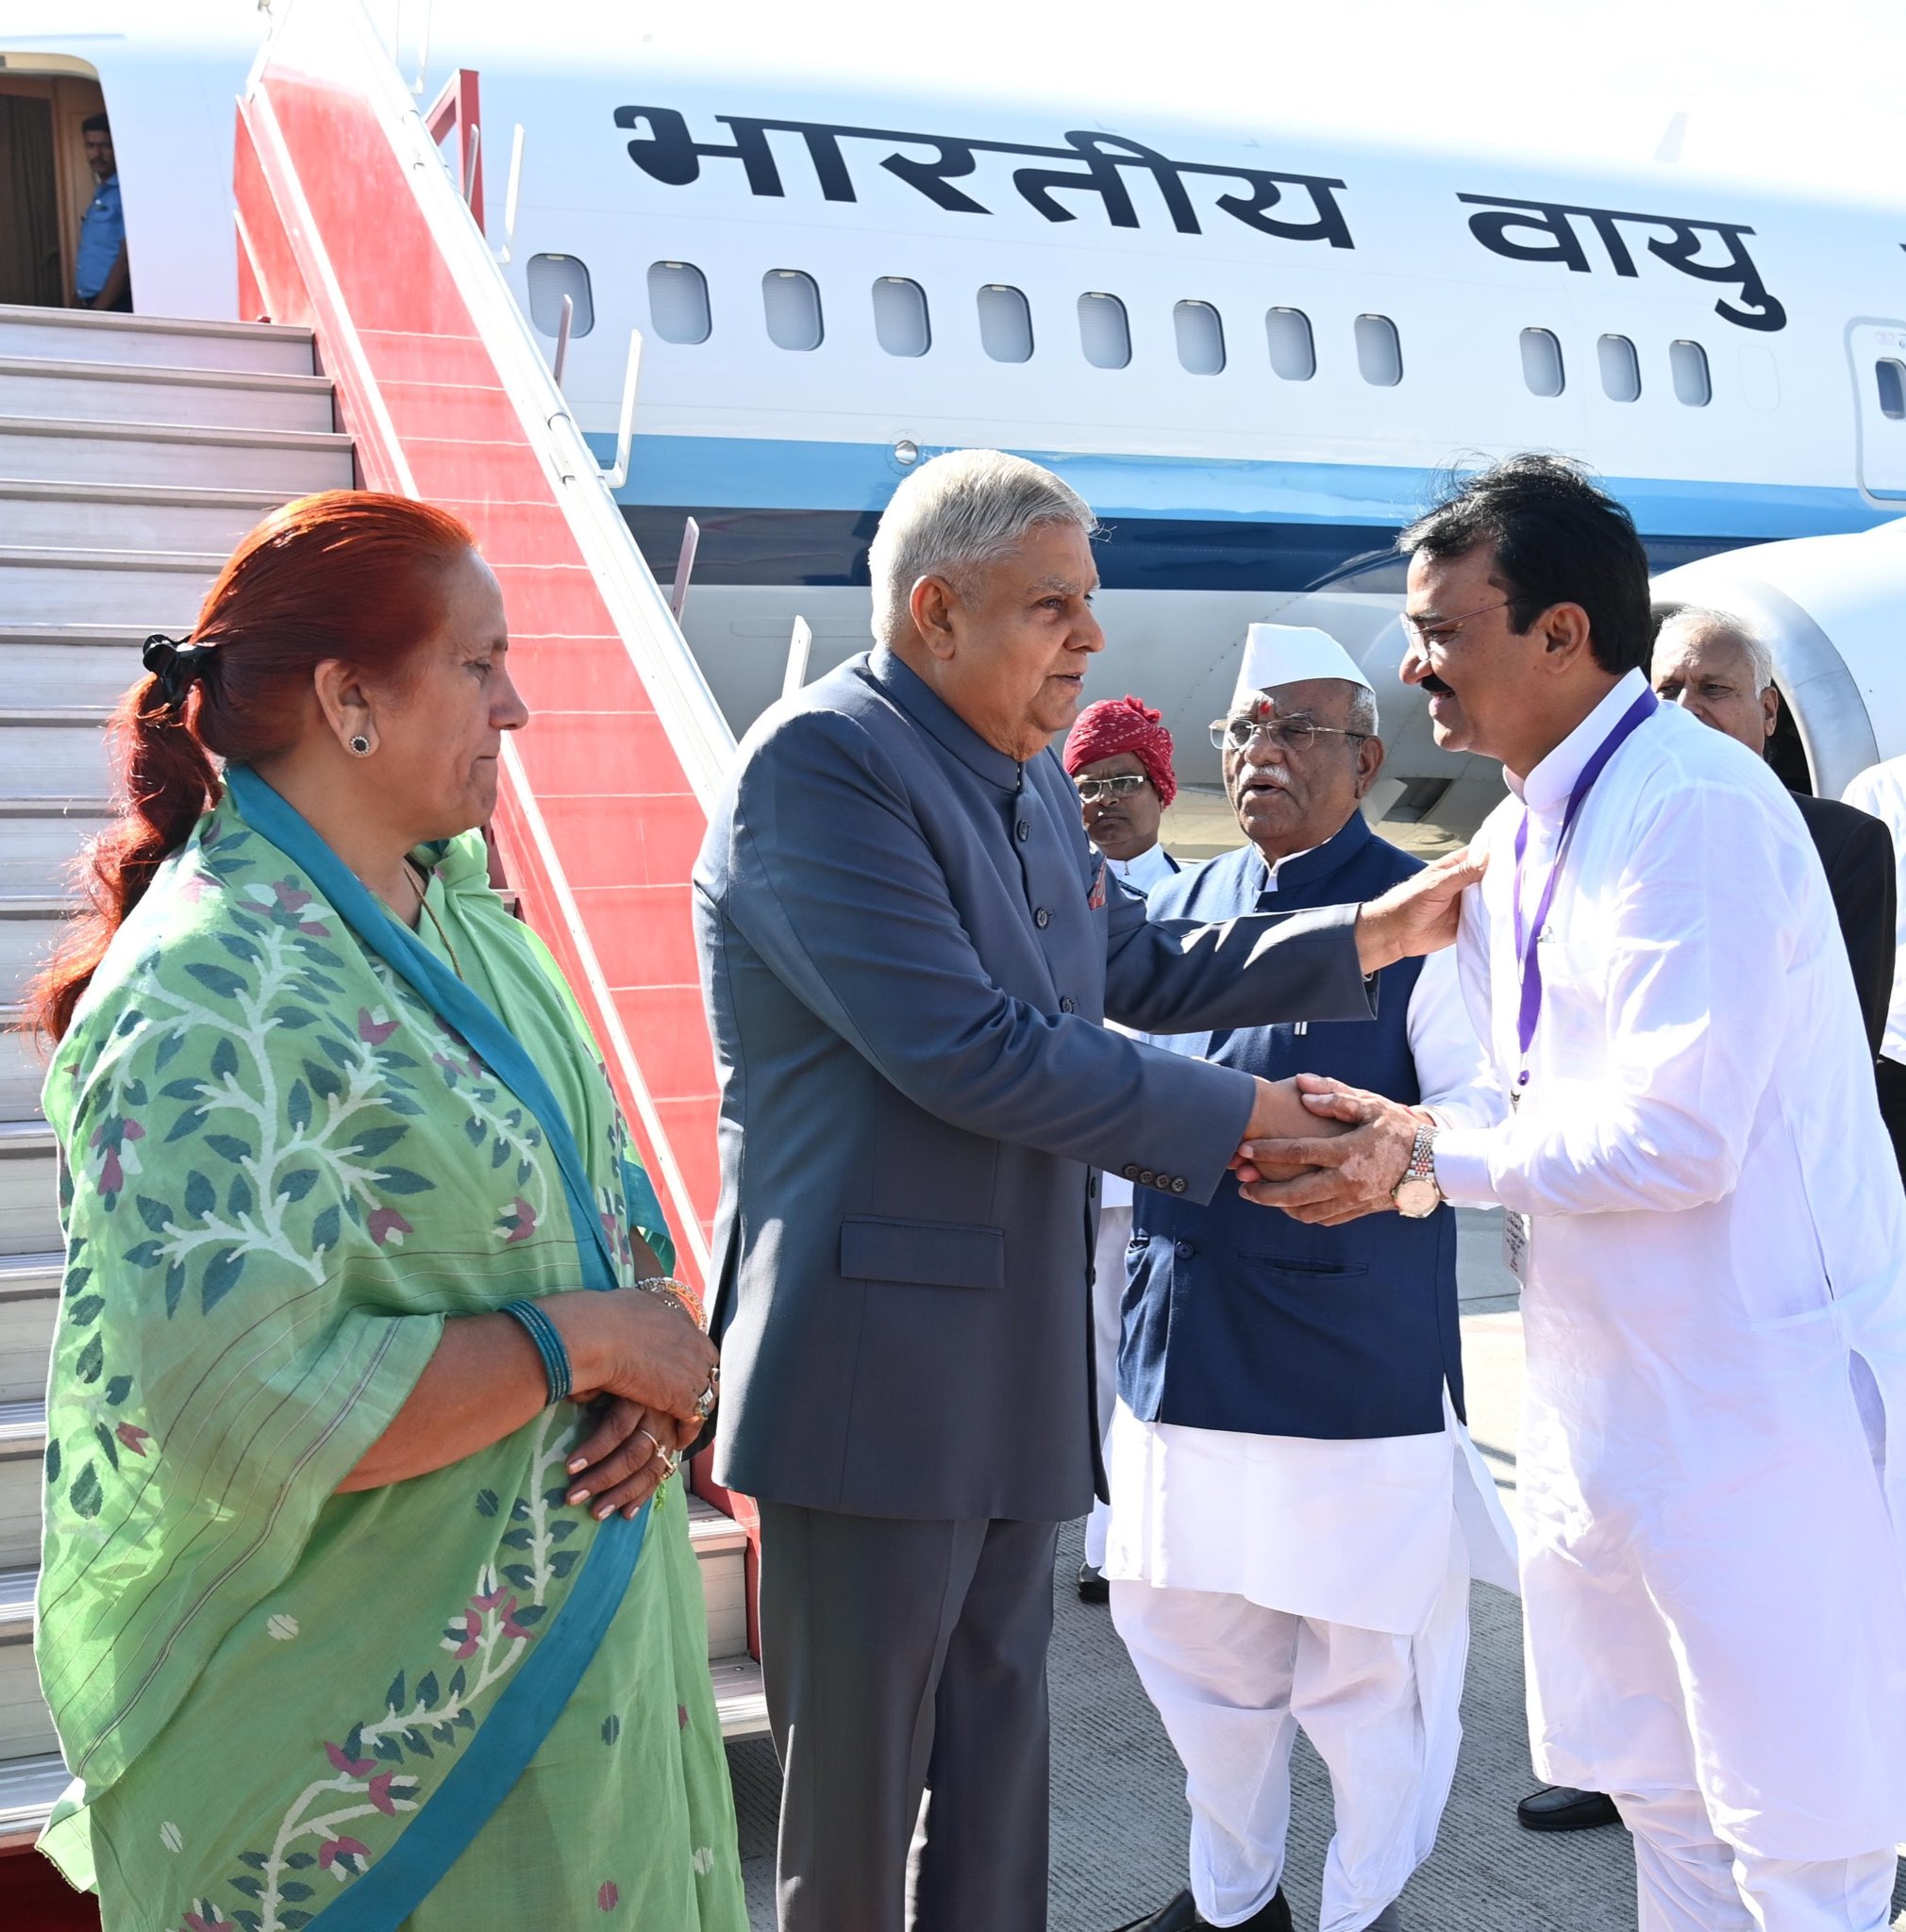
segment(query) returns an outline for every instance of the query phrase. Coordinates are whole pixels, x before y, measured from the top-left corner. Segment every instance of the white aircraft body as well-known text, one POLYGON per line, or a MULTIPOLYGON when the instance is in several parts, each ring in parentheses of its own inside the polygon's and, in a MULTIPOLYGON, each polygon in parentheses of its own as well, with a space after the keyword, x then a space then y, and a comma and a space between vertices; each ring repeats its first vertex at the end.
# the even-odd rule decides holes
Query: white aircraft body
MULTIPOLYGON (((560 43, 446 2, 429 10, 428 89, 458 66, 479 74, 488 234, 501 246, 512 131, 524 145, 505 275, 551 351, 571 301, 563 386, 586 430, 612 444, 632 330, 643 338, 635 447, 621 502, 658 576, 670 578, 686 520, 701 530, 684 623, 705 675, 737 730, 777 694, 794 619, 812 628, 815 671, 865 646, 867 540, 897 481, 940 449, 996 444, 1051 465, 1098 511, 1107 651, 1090 679, 1096 695, 1134 691, 1165 709, 1193 784, 1217 781, 1202 726, 1226 705, 1245 625, 1257 618, 1324 625, 1357 655, 1381 693, 1392 754, 1378 813, 1461 836, 1500 793, 1495 767, 1437 753, 1417 700, 1395 682, 1401 571, 1389 546, 1451 465, 1519 448, 1554 449, 1587 461, 1631 509, 1667 596, 1731 604, 1768 626, 1814 789, 1833 792, 1873 758, 1906 752, 1906 663, 1895 641, 1906 539, 1906 206, 1777 191, 1664 165, 1630 169, 1280 130, 1274 112, 1249 123, 1150 119, 1054 95, 1048 104, 829 80, 827 57, 770 74, 724 53, 716 25, 692 55, 650 43, 632 9, 575 8, 560 43)), ((11 71, 57 58, 96 70, 114 125, 138 306, 156 314, 233 314, 229 111, 263 27, 244 8, 207 10, 203 32, 138 10, 74 4, 0 12, 0 51, 11 71)), ((395 37, 408 69, 419 57, 414 21, 395 37)))

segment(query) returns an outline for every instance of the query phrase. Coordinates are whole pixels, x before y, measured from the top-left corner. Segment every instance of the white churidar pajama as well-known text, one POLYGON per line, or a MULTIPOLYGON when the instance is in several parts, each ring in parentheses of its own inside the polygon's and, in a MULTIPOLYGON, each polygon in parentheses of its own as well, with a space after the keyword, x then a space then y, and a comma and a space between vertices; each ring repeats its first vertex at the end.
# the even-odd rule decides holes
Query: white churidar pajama
MULTIPOLYGON (((1237 1433, 1140 1421, 1119 1404, 1107 1448, 1113 1517, 1106 1559, 1114 1624, 1185 1767, 1192 1817, 1191 1888, 1200 1914, 1215 1925, 1236 1924, 1268 1902, 1281 1879, 1290 1810, 1289 1756, 1299 1726, 1330 1771, 1337 1827, 1325 1871, 1322 1932, 1358 1932, 1391 1903, 1431 1848, 1457 1761, 1471 1574, 1514 1589, 1513 1538, 1494 1486, 1446 1397, 1443 1432, 1369 1440, 1326 1440, 1237 1433)), ((1427 963, 1410 1005, 1409 1034, 1425 1104, 1444 1122, 1491 1120, 1501 1108, 1463 1010, 1453 965, 1446 957, 1427 963)))
MULTIPOLYGON (((1093 1306, 1095 1382, 1101 1441, 1109 1427, 1115 1391, 1122 1300, 1127 1278, 1126 1256, 1132 1226, 1132 1182, 1116 1174, 1105 1173, 1100 1176, 1101 1207, 1095 1254, 1093 1306)), ((1178 869, 1161 845, 1155 844, 1129 861, 1107 860, 1108 869, 1131 890, 1148 895, 1153 887, 1175 874, 1178 869)), ((1095 1498, 1085 1527, 1083 1560, 1094 1568, 1103 1569, 1109 1513, 1108 1505, 1095 1498)), ((1115 1030, 1131 1032, 1110 1022, 1115 1030)))
MULTIPOLYGON (((1768 767, 1724 736, 1664 706, 1615 752, 1580 813, 1550 919, 1537 942, 1545 991, 1522 1105, 1506 1122, 1438 1137, 1437 1177, 1455 1203, 1507 1206, 1532 1217, 1523 1310, 1528 1372, 1519 1485, 1532 1751, 1543 1777, 1614 1793, 1634 1831, 1644 1932, 1763 1926, 1776 1932, 1876 1932, 1906 1813, 1906 1584, 1898 1535, 1905 1457, 1883 1453, 1906 1426, 1906 1205, 1878 1107, 1853 983, 1820 864, 1801 819, 1768 767)), ((1525 801, 1530 820, 1524 906, 1535 907, 1573 782, 1646 685, 1634 673, 1526 779, 1478 834, 1490 871, 1466 901, 1459 953, 1465 995, 1506 1092, 1519 1075, 1513 841, 1525 801)))

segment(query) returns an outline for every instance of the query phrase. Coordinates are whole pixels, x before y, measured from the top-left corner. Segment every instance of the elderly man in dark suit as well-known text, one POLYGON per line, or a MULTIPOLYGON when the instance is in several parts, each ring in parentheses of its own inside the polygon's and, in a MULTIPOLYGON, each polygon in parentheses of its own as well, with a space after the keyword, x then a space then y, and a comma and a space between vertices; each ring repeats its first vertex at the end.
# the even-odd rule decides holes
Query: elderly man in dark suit
POLYGON ((1157 924, 1086 846, 1076 791, 1048 744, 1073 721, 1098 630, 1090 508, 1060 479, 1024 460, 983 450, 936 458, 900 486, 870 553, 877 646, 769 711, 748 735, 695 871, 696 933, 722 1091, 715 1324, 726 1353, 716 1477, 761 1502, 761 1627, 770 1715, 784 1772, 777 1893, 783 1932, 1036 1932, 1045 1924, 1048 1767, 1045 1665, 1057 1524, 1083 1513, 1100 1476, 1091 1352, 1092 1168, 1195 1202, 1211 1197, 1244 1139, 1296 1118, 1290 1091, 1248 1074, 1155 1050, 1100 1023, 1162 1032, 1368 1014, 1366 974, 1454 939, 1456 898, 1477 872, 1452 861, 1364 906, 1208 925, 1157 924))
MULTIPOLYGON (((1876 1058, 1881 1050, 1895 974, 1897 872, 1891 835, 1882 821, 1848 804, 1797 792, 1792 794, 1821 859, 1854 976, 1862 1010, 1876 1058)), ((1719 611, 1685 607, 1665 616, 1658 632, 1650 677, 1659 697, 1674 702, 1763 758, 1779 724, 1781 702, 1767 648, 1747 625, 1719 611)))

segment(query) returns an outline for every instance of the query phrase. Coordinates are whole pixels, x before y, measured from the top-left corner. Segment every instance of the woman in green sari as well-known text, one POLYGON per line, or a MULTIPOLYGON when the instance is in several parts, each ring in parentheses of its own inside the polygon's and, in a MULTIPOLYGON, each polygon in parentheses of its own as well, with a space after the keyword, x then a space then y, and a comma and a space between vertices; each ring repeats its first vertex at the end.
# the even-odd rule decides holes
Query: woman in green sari
POLYGON ((523 725, 496 583, 454 518, 402 499, 343 491, 288 506, 248 537, 210 592, 191 645, 157 639, 116 722, 130 806, 92 854, 93 905, 37 990, 37 1017, 56 1041, 45 1108, 60 1138, 67 1274, 51 1374, 38 1664, 75 1780, 41 1843, 74 1883, 98 1890, 106 1932, 383 1932, 517 1926, 736 1932, 746 1925, 727 1778, 707 1665, 704 1607, 674 1463, 713 1407, 715 1353, 662 1274, 672 1247, 586 1027, 548 953, 490 891, 480 825, 494 804, 501 733, 523 725))

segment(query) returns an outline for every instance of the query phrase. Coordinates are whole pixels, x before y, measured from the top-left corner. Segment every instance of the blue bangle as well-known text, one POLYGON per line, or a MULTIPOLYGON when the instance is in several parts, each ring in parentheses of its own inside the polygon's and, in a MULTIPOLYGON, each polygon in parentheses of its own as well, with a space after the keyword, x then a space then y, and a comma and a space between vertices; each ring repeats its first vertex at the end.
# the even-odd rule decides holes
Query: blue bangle
POLYGON ((546 1313, 535 1302, 519 1300, 504 1305, 500 1311, 511 1317, 521 1324, 534 1344, 542 1360, 547 1380, 549 1404, 553 1405, 568 1399, 573 1389, 573 1372, 567 1350, 560 1332, 546 1313))

